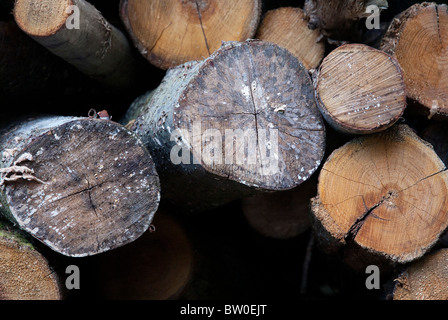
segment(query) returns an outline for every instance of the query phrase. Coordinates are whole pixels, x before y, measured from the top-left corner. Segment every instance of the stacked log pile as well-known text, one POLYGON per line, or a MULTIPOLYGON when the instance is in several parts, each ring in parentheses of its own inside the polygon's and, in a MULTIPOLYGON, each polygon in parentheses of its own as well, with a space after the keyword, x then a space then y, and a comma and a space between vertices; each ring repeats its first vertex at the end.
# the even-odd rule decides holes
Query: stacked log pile
POLYGON ((375 299, 444 299, 448 297, 447 251, 448 217, 447 132, 445 123, 448 113, 448 5, 409 1, 396 5, 383 0, 291 1, 288 5, 272 0, 184 0, 125 0, 105 2, 90 0, 3 0, 0 7, 0 299, 63 299, 71 296, 150 300, 278 297, 279 292, 289 298, 367 297, 375 299), (75 294, 65 272, 67 266, 81 266, 88 284, 75 294), (368 270, 380 270, 374 291, 365 279, 368 270))

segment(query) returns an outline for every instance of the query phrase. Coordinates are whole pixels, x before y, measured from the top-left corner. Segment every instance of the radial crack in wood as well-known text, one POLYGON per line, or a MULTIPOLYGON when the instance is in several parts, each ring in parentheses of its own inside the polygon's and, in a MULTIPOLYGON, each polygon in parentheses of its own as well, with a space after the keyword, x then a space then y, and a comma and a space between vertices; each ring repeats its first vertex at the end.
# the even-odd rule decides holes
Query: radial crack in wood
POLYGON ((422 140, 406 125, 397 125, 384 132, 355 139, 333 152, 324 165, 319 177, 318 196, 312 199, 313 222, 318 234, 322 248, 330 252, 341 252, 352 263, 364 266, 371 261, 381 261, 386 265, 409 262, 421 257, 437 242, 440 235, 448 227, 448 199, 447 195, 448 179, 448 172, 430 145, 422 140))
POLYGON ((261 0, 240 1, 236 0, 225 1, 215 0, 188 0, 184 1, 170 0, 155 1, 137 0, 122 0, 120 4, 120 15, 123 22, 134 43, 144 57, 154 65, 162 69, 168 69, 193 60, 198 60, 206 58, 220 47, 223 41, 244 41, 254 36, 260 20, 261 12, 261 0))
POLYGON ((207 207, 267 190, 274 191, 291 189, 308 179, 319 168, 325 149, 325 129, 322 117, 315 104, 314 91, 309 74, 300 62, 285 49, 268 42, 258 41, 250 41, 243 43, 235 42, 225 43, 219 50, 203 61, 188 63, 170 70, 157 90, 141 97, 135 101, 125 119, 133 123, 129 127, 138 134, 153 154, 162 183, 163 198, 186 204, 190 203, 192 208, 207 207))

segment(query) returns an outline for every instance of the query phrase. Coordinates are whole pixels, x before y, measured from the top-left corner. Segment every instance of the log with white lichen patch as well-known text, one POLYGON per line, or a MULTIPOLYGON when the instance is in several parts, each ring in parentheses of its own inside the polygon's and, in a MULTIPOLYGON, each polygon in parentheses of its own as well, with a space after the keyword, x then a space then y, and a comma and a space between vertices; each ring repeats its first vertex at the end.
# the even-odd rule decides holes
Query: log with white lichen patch
POLYGON ((159 181, 151 156, 135 135, 120 125, 108 120, 51 116, 34 118, 19 122, 4 129, 0 136, 1 155, 0 164, 1 179, 0 192, 0 212, 19 227, 58 252, 68 256, 84 256, 96 254, 121 246, 134 240, 148 229, 159 202, 159 181))
POLYGON ((162 197, 186 206, 196 211, 214 206, 261 191, 271 191, 292 189, 309 178, 318 167, 323 157, 325 146, 325 130, 323 121, 315 103, 313 86, 309 75, 301 63, 285 49, 265 41, 248 41, 244 43, 235 42, 225 43, 219 50, 203 61, 189 63, 170 70, 161 85, 154 91, 136 100, 130 110, 131 116, 127 116, 128 126, 139 135, 152 153, 162 184, 162 197))
POLYGON ((129 42, 123 33, 107 21, 97 9, 85 0, 42 0, 38 1, 24 0, 16 0, 14 10, 14 18, 20 28, 28 35, 50 51, 76 67, 82 72, 108 85, 119 87, 127 87, 133 84, 138 70, 136 59, 129 42))
POLYGON ((35 249, 31 243, 21 234, 15 229, 0 220, 0 300, 58 300, 62 298, 62 292, 57 275, 53 271, 45 257, 35 249))
POLYGON ((180 1, 176 0, 120 0, 120 15, 126 29, 139 51, 151 64, 165 70, 179 65, 189 61, 203 59, 218 49, 223 41, 243 41, 254 37, 260 18, 262 4, 262 0, 184 0, 180 1))

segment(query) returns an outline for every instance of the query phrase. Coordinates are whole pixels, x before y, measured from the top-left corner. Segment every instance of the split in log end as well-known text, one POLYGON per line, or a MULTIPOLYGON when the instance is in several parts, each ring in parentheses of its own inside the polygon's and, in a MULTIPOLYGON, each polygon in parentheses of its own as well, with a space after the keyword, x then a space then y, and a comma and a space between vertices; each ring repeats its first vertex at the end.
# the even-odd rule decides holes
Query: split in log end
MULTIPOLYGON (((448 209, 448 173, 443 163, 428 143, 422 140, 406 125, 397 125, 384 132, 355 139, 333 152, 324 165, 319 176, 318 195, 312 202, 313 220, 323 246, 334 252, 348 251, 351 245, 357 247, 366 257, 365 261, 369 262, 369 257, 376 259, 380 257, 389 264, 409 262, 419 258, 437 243, 439 237, 448 225, 447 213, 448 209)), ((352 255, 353 260, 357 260, 358 255, 352 255)))

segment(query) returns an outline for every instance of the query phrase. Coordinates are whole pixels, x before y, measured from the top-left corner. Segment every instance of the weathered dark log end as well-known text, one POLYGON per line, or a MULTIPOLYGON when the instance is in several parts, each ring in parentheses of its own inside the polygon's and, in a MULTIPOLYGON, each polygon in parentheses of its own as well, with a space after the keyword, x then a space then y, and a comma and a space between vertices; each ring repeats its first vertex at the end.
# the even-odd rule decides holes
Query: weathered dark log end
MULTIPOLYGON (((19 150, 9 149, 14 155, 15 168, 3 175, 4 193, 10 217, 23 229, 56 251, 69 256, 87 256, 103 252, 126 244, 136 239, 148 229, 160 200, 159 179, 150 155, 135 135, 118 124, 108 120, 90 119, 79 119, 59 125, 36 137, 29 143, 19 150)), ((12 141, 21 139, 20 130, 9 135, 12 141)))

